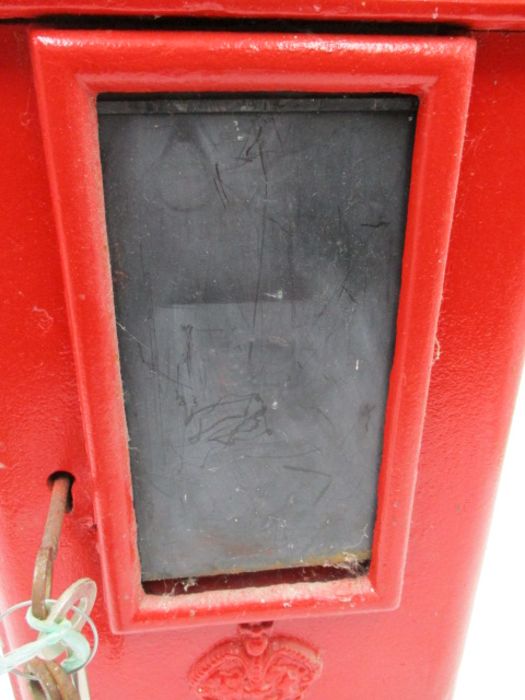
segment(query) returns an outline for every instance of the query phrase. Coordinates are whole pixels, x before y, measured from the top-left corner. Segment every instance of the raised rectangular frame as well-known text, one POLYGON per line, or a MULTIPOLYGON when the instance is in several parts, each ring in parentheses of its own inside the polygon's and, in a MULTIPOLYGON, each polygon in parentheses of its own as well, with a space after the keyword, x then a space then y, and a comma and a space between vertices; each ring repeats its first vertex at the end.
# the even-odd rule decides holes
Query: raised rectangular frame
POLYGON ((382 37, 238 33, 35 30, 31 38, 39 107, 62 260, 65 294, 76 367, 86 447, 95 486, 94 496, 107 608, 115 632, 165 628, 191 623, 242 621, 309 614, 392 609, 400 604, 413 498, 429 380, 435 351, 435 337, 467 112, 476 42, 466 38, 382 37), (416 95, 419 99, 394 358, 386 414, 383 455, 378 488, 378 508, 370 572, 365 577, 312 583, 294 583, 194 593, 171 597, 146 594, 141 586, 124 411, 105 221, 96 107, 98 93, 225 92, 391 93, 416 95))

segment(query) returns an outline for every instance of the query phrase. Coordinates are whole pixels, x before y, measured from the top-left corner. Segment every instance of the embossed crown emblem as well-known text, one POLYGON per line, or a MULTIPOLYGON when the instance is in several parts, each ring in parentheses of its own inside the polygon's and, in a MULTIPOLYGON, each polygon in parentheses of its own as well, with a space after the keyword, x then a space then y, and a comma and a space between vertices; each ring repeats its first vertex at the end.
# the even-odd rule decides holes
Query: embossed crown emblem
POLYGON ((201 700, 303 700, 307 691, 311 685, 320 675, 322 663, 317 651, 300 640, 286 636, 269 634, 272 622, 239 625, 237 637, 224 640, 213 647, 196 662, 190 671, 189 680, 191 687, 201 700))

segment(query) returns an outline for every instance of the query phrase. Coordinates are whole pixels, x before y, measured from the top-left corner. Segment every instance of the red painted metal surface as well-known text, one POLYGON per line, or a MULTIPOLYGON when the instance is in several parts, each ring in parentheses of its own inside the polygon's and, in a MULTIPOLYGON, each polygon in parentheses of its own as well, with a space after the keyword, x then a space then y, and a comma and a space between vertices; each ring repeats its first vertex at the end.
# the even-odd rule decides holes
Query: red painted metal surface
POLYGON ((100 551, 113 628, 121 631, 218 621, 286 617, 301 613, 395 608, 401 592, 419 448, 453 208, 474 56, 474 43, 467 39, 408 39, 229 34, 180 34, 67 32, 36 32, 33 37, 35 75, 64 271, 66 302, 69 313, 86 442, 94 485, 95 512, 102 543, 100 551), (104 212, 95 105, 96 93, 113 92, 167 92, 284 91, 362 93, 400 92, 419 95, 419 100, 395 352, 388 399, 377 517, 369 577, 245 588, 163 598, 144 594, 141 583, 132 500, 128 445, 121 385, 104 212))
POLYGON ((457 24, 464 27, 490 29, 523 29, 525 25, 525 6, 522 0, 349 0, 343 3, 338 0, 181 0, 125 0, 13 0, 1 3, 0 17, 29 17, 66 14, 79 15, 152 16, 157 17, 168 16, 216 18, 299 19, 322 20, 439 23, 457 24))
MULTIPOLYGON (((90 672, 93 698, 192 698, 191 671, 208 650, 233 636, 235 614, 225 601, 226 616, 215 614, 215 625, 161 630, 171 614, 169 599, 143 604, 143 614, 155 619, 158 633, 124 635, 111 631, 109 613, 115 605, 134 610, 133 591, 122 587, 137 571, 125 569, 136 556, 130 505, 123 506, 122 482, 101 475, 86 419, 86 408, 93 412, 78 360, 87 356, 79 341, 77 307, 99 291, 107 271, 100 270, 101 250, 92 256, 91 275, 86 278, 82 253, 72 259, 64 244, 64 225, 103 231, 100 208, 87 211, 79 202, 94 201, 101 194, 92 173, 98 172, 98 155, 93 149, 94 125, 82 106, 96 87, 128 84, 130 90, 151 83, 151 67, 130 80, 129 76, 142 62, 123 41, 121 58, 106 71, 92 71, 92 63, 76 64, 85 92, 78 88, 69 104, 63 87, 73 76, 59 56, 61 47, 38 32, 35 39, 40 51, 38 85, 48 105, 54 91, 48 76, 54 75, 59 112, 45 110, 42 124, 39 119, 26 28, 0 27, 0 81, 3 166, 0 175, 0 193, 3 204, 0 291, 3 335, 0 358, 3 406, 0 445, 0 558, 9 581, 1 591, 3 606, 29 597, 31 573, 48 503, 46 477, 60 469, 75 473, 74 512, 66 518, 55 582, 58 591, 80 575, 94 577, 105 590, 94 611, 103 642, 90 672), (60 153, 79 189, 78 201, 71 186, 59 194, 66 175, 57 171, 55 130, 72 132, 60 153), (125 536, 120 570, 108 549, 118 534, 125 536), (71 284, 71 274, 87 282, 85 292, 71 284), (78 166, 86 174, 85 159, 92 174, 78 182, 78 166), (53 165, 49 173, 45 163, 44 140, 53 165), (48 64, 44 68, 41 57, 47 50, 48 64), (71 299, 75 290, 87 298, 71 299)), ((476 34, 477 52, 466 137, 445 277, 406 556, 403 534, 396 546, 406 560, 399 606, 394 610, 325 617, 318 609, 279 619, 272 634, 294 638, 320 655, 324 671, 305 696, 313 700, 362 698, 426 700, 450 698, 512 407, 525 339, 525 209, 525 163, 516 155, 525 152, 525 37, 520 34, 476 34)), ((445 180, 438 162, 420 161, 421 180, 432 178, 426 197, 434 213, 427 226, 442 233, 451 211, 441 211, 437 203, 451 202, 453 175, 445 180)), ((413 77, 393 84, 391 89, 423 89, 426 73, 416 72, 417 57, 430 40, 393 40, 391 67, 413 77), (393 50, 399 41, 407 52, 403 60, 393 50), (412 49, 413 65, 406 67, 412 49)), ((458 41, 459 52, 435 52, 445 76, 436 67, 426 86, 448 84, 466 90, 455 69, 462 56, 464 77, 471 44, 458 41)), ((446 162, 450 162, 451 140, 457 144, 462 115, 451 109, 449 122, 438 101, 439 121, 428 106, 428 123, 434 123, 446 162)), ((100 347, 113 316, 108 297, 105 320, 88 310, 94 346, 100 347)), ((100 403, 98 419, 108 432, 122 418, 100 403)), ((422 405, 424 380, 420 377, 411 399, 415 416, 422 405)), ((436 275, 432 289, 440 284, 435 259, 427 248, 428 274, 436 275)), ((412 237, 417 238, 414 211, 430 206, 411 199, 412 237)), ((156 71, 171 89, 173 73, 160 70, 156 71)), ((105 358, 107 376, 114 375, 115 358, 105 358)), ((262 618, 264 607, 256 605, 245 614, 262 618)), ((418 147, 420 155, 429 149, 429 132, 418 147)), ((161 60, 152 34, 151 60, 161 60)), ((13 641, 22 631, 15 626, 7 631, 13 641)), ((230 70, 220 75, 238 88, 230 70)), ((202 77, 202 64, 195 64, 195 77, 202 77)), ((370 89, 372 75, 360 87, 370 89)), ((17 698, 29 697, 20 686, 17 698)), ((256 70, 252 79, 265 80, 256 70)), ((389 422, 398 414, 389 409, 389 422)), ((313 49, 317 38, 308 36, 313 49)))

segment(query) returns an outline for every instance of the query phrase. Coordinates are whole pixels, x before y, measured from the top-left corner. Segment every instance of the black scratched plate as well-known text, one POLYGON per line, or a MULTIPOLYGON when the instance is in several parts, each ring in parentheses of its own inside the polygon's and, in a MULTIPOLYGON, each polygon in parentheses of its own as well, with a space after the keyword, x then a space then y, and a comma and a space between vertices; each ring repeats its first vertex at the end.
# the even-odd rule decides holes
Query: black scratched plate
POLYGON ((412 97, 172 97, 99 101, 100 142, 123 385, 130 442, 131 465, 143 581, 323 564, 332 565, 370 557, 386 398, 394 345, 407 198, 416 107, 412 97))

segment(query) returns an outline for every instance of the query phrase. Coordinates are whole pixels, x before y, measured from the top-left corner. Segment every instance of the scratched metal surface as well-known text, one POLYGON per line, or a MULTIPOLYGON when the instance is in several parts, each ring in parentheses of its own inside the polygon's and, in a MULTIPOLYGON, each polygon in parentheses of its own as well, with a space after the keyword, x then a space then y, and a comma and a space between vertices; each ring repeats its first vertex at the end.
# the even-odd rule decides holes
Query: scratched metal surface
POLYGON ((415 109, 411 98, 246 98, 161 99, 99 102, 100 138, 119 342, 143 580, 152 580, 329 563, 369 557, 375 512, 377 476, 381 456, 383 420, 394 342, 415 109))

